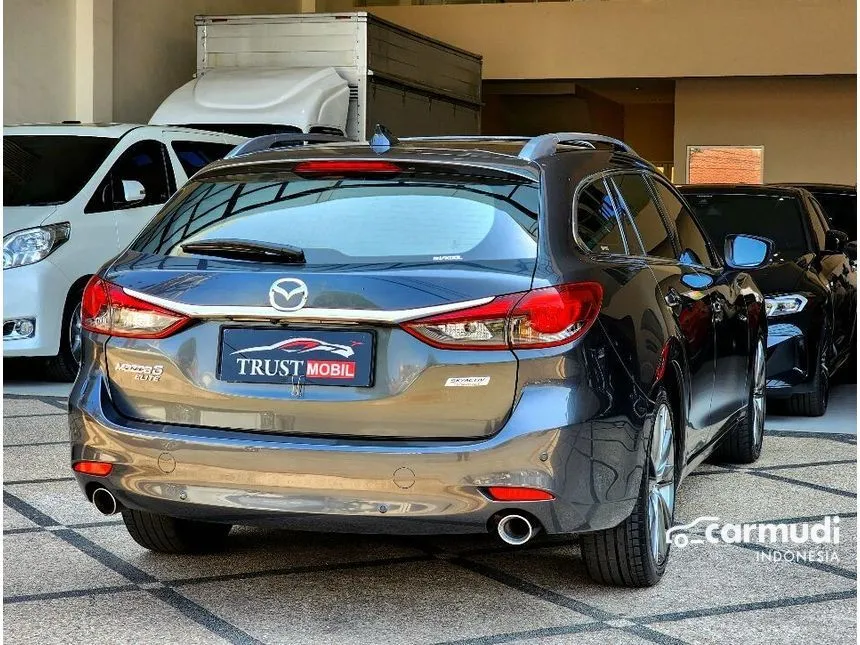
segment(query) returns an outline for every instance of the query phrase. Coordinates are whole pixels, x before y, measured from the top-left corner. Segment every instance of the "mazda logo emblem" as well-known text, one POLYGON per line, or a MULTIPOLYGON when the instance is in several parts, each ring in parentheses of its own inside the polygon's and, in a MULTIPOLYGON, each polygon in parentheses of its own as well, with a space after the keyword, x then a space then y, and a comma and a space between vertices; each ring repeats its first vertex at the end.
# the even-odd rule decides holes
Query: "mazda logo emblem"
POLYGON ((270 288, 269 293, 269 301, 272 307, 280 311, 288 312, 298 310, 304 307, 307 302, 308 296, 308 289, 306 284, 302 280, 291 278, 283 278, 274 282, 270 288))

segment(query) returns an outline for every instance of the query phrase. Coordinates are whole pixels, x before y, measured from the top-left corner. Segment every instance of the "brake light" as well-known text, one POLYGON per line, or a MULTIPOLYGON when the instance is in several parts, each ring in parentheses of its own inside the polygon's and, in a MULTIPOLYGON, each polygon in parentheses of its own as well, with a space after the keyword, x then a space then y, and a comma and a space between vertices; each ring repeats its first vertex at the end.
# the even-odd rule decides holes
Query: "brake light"
POLYGON ((93 332, 114 336, 150 339, 164 338, 176 332, 190 321, 188 317, 146 302, 129 295, 119 286, 95 276, 87 283, 83 294, 82 307, 82 327, 93 332))
POLYGON ((486 488, 489 497, 494 501, 520 502, 531 501, 544 501, 556 499, 552 493, 539 489, 527 487, 503 486, 495 486, 486 488))
POLYGON ((485 305, 403 323, 401 328, 432 346, 448 349, 521 349, 553 347, 571 342, 585 334, 596 319, 602 302, 603 289, 599 283, 584 282, 567 284, 500 296, 485 305))
POLYGON ((353 174, 357 175, 374 174, 395 174, 401 172, 401 168, 395 164, 386 161, 366 160, 319 160, 301 162, 296 165, 293 172, 299 175, 310 175, 336 176, 353 174))
POLYGON ((106 476, 110 474, 112 470, 112 464, 107 462, 85 461, 80 461, 73 464, 73 470, 79 473, 96 476, 106 476))

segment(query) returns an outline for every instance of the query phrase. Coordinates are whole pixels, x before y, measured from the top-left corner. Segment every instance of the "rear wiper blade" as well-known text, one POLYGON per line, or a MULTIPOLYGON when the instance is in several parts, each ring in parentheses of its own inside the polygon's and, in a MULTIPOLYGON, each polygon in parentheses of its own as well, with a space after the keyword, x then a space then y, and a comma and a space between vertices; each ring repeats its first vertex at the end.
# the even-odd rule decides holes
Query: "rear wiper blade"
POLYGON ((285 262, 293 264, 301 264, 306 262, 304 251, 300 248, 289 245, 238 239, 211 239, 189 242, 180 245, 182 250, 189 253, 222 257, 270 262, 285 262))

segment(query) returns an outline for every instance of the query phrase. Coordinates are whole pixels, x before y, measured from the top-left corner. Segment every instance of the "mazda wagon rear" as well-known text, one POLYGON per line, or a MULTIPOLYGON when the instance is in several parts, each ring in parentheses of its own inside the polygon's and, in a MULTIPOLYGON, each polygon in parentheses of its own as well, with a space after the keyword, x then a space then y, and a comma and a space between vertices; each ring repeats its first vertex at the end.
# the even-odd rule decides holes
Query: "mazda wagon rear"
POLYGON ((510 544, 523 544, 539 533, 584 533, 588 568, 597 579, 628 585, 654 584, 665 568, 676 487, 684 473, 721 446, 727 456, 749 460, 760 450, 755 376, 764 323, 757 291, 738 267, 721 268, 701 235, 695 251, 713 263, 698 270, 715 284, 730 274, 737 288, 723 290, 738 318, 720 333, 736 335, 733 356, 718 356, 708 318, 711 296, 672 308, 660 290, 689 290, 680 260, 655 281, 647 251, 631 248, 637 222, 648 241, 663 227, 663 253, 674 254, 682 224, 667 197, 652 193, 653 169, 622 144, 593 134, 515 141, 442 140, 330 145, 233 155, 196 175, 123 253, 88 283, 81 306, 85 339, 83 368, 70 398, 73 470, 88 498, 104 513, 121 512, 132 537, 151 550, 174 552, 220 547, 233 524, 271 524, 316 530, 395 533, 491 532, 510 544), (722 358, 737 386, 711 411, 715 363, 722 358), (628 569, 605 570, 607 540, 622 542, 612 552, 628 569), (652 199, 654 221, 641 219, 636 195, 652 199), (619 528, 650 525, 635 545, 619 528))

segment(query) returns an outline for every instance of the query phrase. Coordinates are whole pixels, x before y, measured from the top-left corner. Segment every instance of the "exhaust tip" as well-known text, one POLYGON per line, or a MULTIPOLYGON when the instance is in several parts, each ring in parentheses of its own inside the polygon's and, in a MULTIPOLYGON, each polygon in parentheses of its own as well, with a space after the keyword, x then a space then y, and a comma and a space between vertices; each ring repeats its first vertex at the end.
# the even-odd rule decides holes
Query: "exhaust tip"
POLYGON ((99 487, 93 492, 91 500, 96 509, 102 514, 106 516, 116 514, 119 510, 119 505, 113 494, 105 488, 99 487))
POLYGON ((535 527, 529 519, 523 516, 514 514, 510 514, 502 517, 498 522, 496 529, 501 540, 510 545, 515 546, 519 546, 528 542, 536 533, 535 527))

